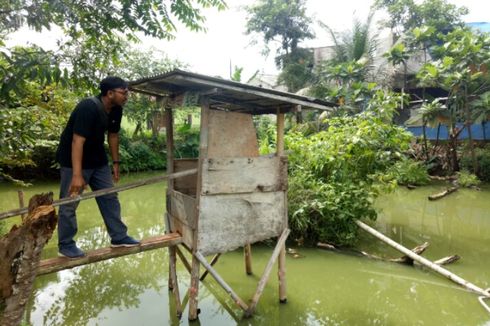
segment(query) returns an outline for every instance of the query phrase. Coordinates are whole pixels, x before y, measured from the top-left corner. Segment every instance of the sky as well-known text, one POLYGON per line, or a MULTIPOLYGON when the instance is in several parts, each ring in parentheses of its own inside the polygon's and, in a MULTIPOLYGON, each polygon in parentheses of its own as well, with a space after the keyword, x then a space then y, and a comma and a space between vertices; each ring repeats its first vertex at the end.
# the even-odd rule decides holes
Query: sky
MULTIPOLYGON (((246 80, 257 71, 266 74, 278 74, 274 62, 275 50, 271 50, 267 57, 262 54, 263 44, 260 40, 256 45, 252 44, 253 36, 245 34, 246 19, 247 15, 243 7, 249 5, 253 5, 254 0, 227 0, 228 9, 221 11, 214 9, 208 9, 204 10, 207 32, 191 32, 180 26, 176 35, 176 39, 171 41, 157 40, 149 38, 142 38, 142 42, 138 47, 146 48, 153 47, 166 53, 169 57, 188 64, 190 71, 203 74, 228 78, 230 74, 230 66, 243 67, 242 80, 246 80)), ((366 19, 373 0, 306 0, 307 6, 307 14, 315 21, 322 21, 336 31, 350 30, 354 16, 362 21, 366 19)), ((36 43, 48 49, 53 49, 59 36, 56 31, 35 36, 35 32, 24 29, 12 35, 9 45, 15 44, 36 43)), ((458 6, 466 6, 471 12, 463 19, 468 22, 490 21, 490 0, 448 0, 458 6)), ((327 32, 316 24, 314 28, 317 38, 306 42, 301 46, 310 47, 326 46, 332 43, 327 32)), ((381 13, 376 15, 375 20, 383 17, 381 13)))

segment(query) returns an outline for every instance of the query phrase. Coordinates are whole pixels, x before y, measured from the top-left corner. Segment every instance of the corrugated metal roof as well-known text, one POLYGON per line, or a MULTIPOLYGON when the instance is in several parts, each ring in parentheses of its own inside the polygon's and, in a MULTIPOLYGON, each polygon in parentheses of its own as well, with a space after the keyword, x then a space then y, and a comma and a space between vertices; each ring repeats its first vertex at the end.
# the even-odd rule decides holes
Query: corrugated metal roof
POLYGON ((301 105, 302 109, 307 109, 330 110, 337 105, 332 103, 314 98, 240 83, 233 81, 223 79, 189 72, 176 69, 170 72, 129 82, 129 88, 133 91, 155 96, 168 96, 173 97, 184 96, 188 93, 195 93, 209 97, 211 107, 234 111, 256 114, 261 114, 276 113, 278 108, 283 112, 289 112, 293 111, 297 105, 301 105))

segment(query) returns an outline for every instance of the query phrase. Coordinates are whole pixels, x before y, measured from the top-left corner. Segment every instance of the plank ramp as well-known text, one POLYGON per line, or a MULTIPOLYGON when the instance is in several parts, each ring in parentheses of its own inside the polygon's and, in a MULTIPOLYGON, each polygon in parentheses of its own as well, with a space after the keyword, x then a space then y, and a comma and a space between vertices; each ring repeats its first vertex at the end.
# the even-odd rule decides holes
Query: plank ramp
POLYGON ((71 259, 64 257, 58 257, 46 259, 41 261, 38 266, 37 275, 42 275, 57 272, 63 270, 68 269, 101 261, 146 251, 175 245, 182 243, 182 238, 180 234, 176 233, 168 233, 170 234, 161 235, 148 238, 141 240, 141 245, 133 247, 102 248, 87 252, 85 256, 77 259, 71 259))

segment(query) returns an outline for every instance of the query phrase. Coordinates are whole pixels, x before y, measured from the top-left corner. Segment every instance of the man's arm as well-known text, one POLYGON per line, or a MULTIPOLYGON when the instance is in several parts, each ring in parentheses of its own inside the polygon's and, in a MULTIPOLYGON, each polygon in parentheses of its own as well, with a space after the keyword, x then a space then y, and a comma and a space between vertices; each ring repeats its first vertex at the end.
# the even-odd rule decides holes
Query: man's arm
POLYGON ((72 144, 71 154, 72 162, 72 178, 70 186, 69 191, 70 196, 77 196, 80 192, 85 186, 85 182, 83 178, 82 171, 83 146, 86 139, 84 137, 74 133, 73 135, 72 144))
POLYGON ((108 135, 108 141, 110 153, 113 161, 113 165, 114 181, 117 183, 119 180, 119 134, 117 133, 113 133, 109 132, 108 135))

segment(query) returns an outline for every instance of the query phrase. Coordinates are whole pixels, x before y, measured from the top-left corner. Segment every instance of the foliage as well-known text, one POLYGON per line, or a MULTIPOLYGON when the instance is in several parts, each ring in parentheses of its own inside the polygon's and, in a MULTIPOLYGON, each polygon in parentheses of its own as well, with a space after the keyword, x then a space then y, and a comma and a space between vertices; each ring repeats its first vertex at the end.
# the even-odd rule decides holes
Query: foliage
POLYGON ((384 25, 392 30, 396 38, 400 37, 403 33, 418 27, 426 25, 432 26, 437 30, 441 32, 448 32, 456 26, 461 26, 462 22, 461 17, 468 13, 467 8, 454 5, 445 0, 427 0, 420 2, 413 0, 376 0, 374 4, 374 9, 384 9, 388 12, 389 20, 385 21, 384 25))
MULTIPOLYGON (((490 182, 490 146, 484 146, 486 147, 476 149, 476 157, 478 164, 479 168, 477 176, 481 180, 485 182, 490 182)), ((470 157, 466 155, 461 157, 461 168, 465 170, 471 170, 473 162, 470 157)))
POLYGON ((459 186, 463 187, 467 187, 467 188, 476 186, 480 184, 480 181, 477 176, 471 173, 466 170, 463 170, 457 173, 457 182, 459 186))
MULTIPOLYGON (((134 80, 168 72, 174 69, 187 66, 177 60, 172 60, 164 53, 153 48, 146 50, 141 50, 134 48, 129 48, 127 53, 121 64, 119 71, 119 76, 128 80, 134 80)), ((137 94, 131 94, 124 108, 124 113, 128 120, 136 124, 134 136, 141 132, 146 124, 152 120, 155 113, 164 111, 161 103, 157 103, 156 98, 135 93, 137 94)))
POLYGON ((311 82, 313 77, 312 66, 313 68, 313 54, 309 49, 298 48, 288 55, 279 56, 276 59, 283 63, 283 68, 278 77, 278 83, 286 86, 289 92, 296 92, 311 82))
POLYGON ((305 0, 259 0, 255 5, 247 7, 248 16, 246 34, 256 33, 262 34, 263 40, 267 44, 272 41, 276 41, 280 43, 279 54, 291 54, 298 46, 299 42, 305 39, 311 39, 314 35, 311 29, 312 19, 306 16, 305 0))
POLYGON ((201 12, 202 7, 215 7, 219 9, 225 9, 225 3, 221 0, 177 0, 169 3, 165 1, 147 0, 125 1, 121 0, 113 1, 108 0, 92 1, 48 1, 44 0, 35 2, 23 0, 10 1, 2 0, 0 4, 0 26, 2 30, 13 31, 25 25, 39 32, 44 28, 50 30, 53 24, 60 27, 74 39, 82 31, 90 37, 96 39, 102 35, 112 36, 118 33, 122 33, 133 38, 137 38, 135 33, 139 32, 159 38, 172 38, 176 28, 175 21, 182 22, 189 29, 198 31, 204 29, 203 24, 205 19, 201 12))
POLYGON ((150 170, 160 170, 165 168, 166 166, 165 138, 159 137, 156 138, 143 135, 138 139, 134 140, 130 140, 125 131, 121 129, 120 134, 120 157, 121 163, 120 168, 121 172, 143 171, 150 170))
POLYGON ((424 185, 428 184, 430 180, 428 172, 426 166, 422 165, 424 164, 410 159, 402 159, 394 164, 388 171, 387 175, 397 181, 398 184, 403 185, 424 185))
POLYGON ((363 59, 369 62, 372 61, 377 45, 376 38, 372 36, 370 32, 373 14, 374 13, 370 13, 367 18, 366 22, 364 24, 358 19, 354 17, 352 29, 350 31, 346 31, 340 34, 331 29, 328 25, 321 23, 322 26, 329 32, 334 43, 334 49, 335 53, 334 57, 330 60, 332 65, 334 65, 363 59))
POLYGON ((184 124, 177 128, 175 138, 174 140, 175 144, 175 158, 197 158, 199 155, 200 129, 187 124, 184 124))
POLYGON ((328 129, 307 137, 298 133, 290 133, 286 138, 287 147, 290 152, 289 158, 290 178, 288 198, 289 202, 290 222, 294 237, 312 241, 325 241, 349 246, 355 242, 357 230, 353 222, 354 219, 367 218, 373 220, 377 217, 372 203, 381 190, 393 187, 393 182, 384 175, 394 162, 403 156, 402 152, 408 148, 410 135, 401 128, 385 123, 384 118, 371 111, 367 111, 355 116, 328 119, 328 129))
POLYGON ((29 95, 22 98, 13 97, 16 107, 0 108, 0 149, 0 175, 11 181, 16 181, 4 171, 15 169, 21 169, 27 166, 32 168, 43 162, 39 167, 54 165, 54 160, 47 164, 43 155, 35 155, 39 151, 44 152, 43 147, 49 152, 54 152, 56 145, 53 141, 58 139, 61 130, 75 101, 74 95, 66 89, 51 85, 43 88, 35 83, 27 83, 25 87, 29 95))
POLYGON ((266 53, 268 53, 268 47, 270 42, 279 42, 280 46, 278 47, 275 59, 277 67, 282 69, 279 80, 285 84, 290 92, 294 92, 304 87, 310 80, 312 76, 311 69, 313 62, 312 54, 309 50, 299 47, 300 42, 306 39, 310 39, 315 37, 311 28, 312 20, 306 14, 305 0, 259 0, 255 5, 247 7, 248 16, 246 33, 250 34, 254 33, 261 34, 266 45, 266 53))
POLYGON ((276 125, 269 116, 263 115, 258 115, 253 117, 253 120, 256 132, 259 145, 259 153, 262 155, 271 154, 276 152, 277 129, 276 125))

